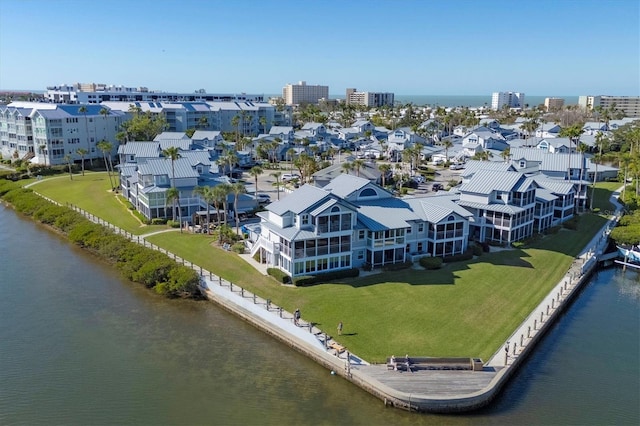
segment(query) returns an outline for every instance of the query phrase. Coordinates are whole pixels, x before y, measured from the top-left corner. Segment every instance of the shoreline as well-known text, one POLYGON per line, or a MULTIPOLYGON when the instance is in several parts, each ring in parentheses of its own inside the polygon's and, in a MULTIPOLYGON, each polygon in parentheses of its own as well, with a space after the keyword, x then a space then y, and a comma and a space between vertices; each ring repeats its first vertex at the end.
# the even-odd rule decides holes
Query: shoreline
MULTIPOLYGON (((496 396, 535 347, 564 309, 569 306, 597 266, 598 258, 606 247, 609 233, 619 218, 618 214, 612 216, 575 259, 564 277, 549 293, 506 341, 514 346, 505 346, 506 354, 499 348, 489 361, 485 363, 481 371, 417 371, 410 374, 389 371, 385 364, 371 365, 353 354, 332 348, 331 338, 324 332, 308 323, 299 326, 293 324, 293 315, 206 270, 151 243, 138 236, 128 235, 131 240, 144 246, 163 252, 182 264, 195 270, 200 276, 200 291, 206 298, 303 354, 335 374, 340 375, 359 387, 382 400, 387 405, 415 412, 457 413, 475 410, 489 404, 496 396), (436 389, 430 393, 425 393, 423 389, 436 389)), ((612 193, 611 199, 618 213, 621 207, 616 201, 619 191, 612 193)), ((109 228, 116 233, 128 233, 110 224, 109 228)), ((86 216, 93 216, 76 207, 70 207, 86 216)))

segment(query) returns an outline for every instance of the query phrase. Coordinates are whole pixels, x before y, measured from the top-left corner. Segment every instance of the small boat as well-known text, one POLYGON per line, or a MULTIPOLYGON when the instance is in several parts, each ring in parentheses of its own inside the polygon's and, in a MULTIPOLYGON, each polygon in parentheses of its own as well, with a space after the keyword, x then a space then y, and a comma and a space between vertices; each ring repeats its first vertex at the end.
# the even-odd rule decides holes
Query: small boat
POLYGON ((640 264, 640 245, 634 245, 626 246, 620 245, 622 246, 616 246, 621 256, 623 256, 626 262, 636 263, 640 264))

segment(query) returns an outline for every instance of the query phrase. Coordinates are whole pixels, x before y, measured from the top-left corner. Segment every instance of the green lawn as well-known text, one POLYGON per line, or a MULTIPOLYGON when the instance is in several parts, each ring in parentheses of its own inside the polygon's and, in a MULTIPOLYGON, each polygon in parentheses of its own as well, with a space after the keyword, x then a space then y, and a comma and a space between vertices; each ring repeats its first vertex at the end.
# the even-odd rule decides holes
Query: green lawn
MULTIPOLYGON (((538 241, 528 248, 508 250, 484 255, 469 261, 450 264, 437 271, 409 270, 374 274, 366 277, 300 288, 281 285, 269 277, 263 276, 234 253, 225 251, 216 246, 214 237, 198 234, 163 233, 147 238, 152 242, 169 250, 291 311, 300 308, 304 319, 313 322, 330 334, 335 334, 338 321, 344 322, 343 335, 337 339, 356 354, 372 362, 380 362, 392 354, 410 354, 426 356, 459 356, 480 357, 486 360, 497 350, 516 327, 560 280, 576 255, 606 220, 598 215, 586 214, 581 217, 578 231, 562 230, 538 241)), ((154 227, 142 227, 127 208, 108 191, 109 183, 105 173, 88 173, 85 177, 74 175, 74 181, 61 177, 39 182, 33 189, 51 198, 74 203, 119 226, 138 234, 150 232, 154 227)), ((604 186, 596 192, 603 202, 608 199, 609 187, 604 186)))
POLYGON ((143 234, 166 228, 165 226, 145 225, 128 209, 129 202, 121 196, 117 196, 110 191, 110 185, 108 176, 106 172, 85 172, 85 176, 75 173, 71 181, 68 175, 55 176, 41 181, 30 187, 36 192, 62 203, 71 203, 119 227, 137 235, 143 234))
POLYGON ((508 250, 484 255, 471 261, 454 263, 436 271, 408 270, 375 274, 361 278, 303 288, 283 286, 257 272, 236 255, 217 248, 212 237, 187 234, 161 234, 150 237, 150 241, 200 265, 291 311, 300 307, 304 319, 313 322, 330 334, 335 333, 338 322, 343 321, 344 329, 339 341, 355 353, 370 361, 381 362, 389 355, 406 353, 428 356, 478 356, 487 360, 531 311, 561 279, 575 257, 605 220, 597 215, 582 215, 578 231, 560 230, 557 235, 548 236, 525 250, 508 250))

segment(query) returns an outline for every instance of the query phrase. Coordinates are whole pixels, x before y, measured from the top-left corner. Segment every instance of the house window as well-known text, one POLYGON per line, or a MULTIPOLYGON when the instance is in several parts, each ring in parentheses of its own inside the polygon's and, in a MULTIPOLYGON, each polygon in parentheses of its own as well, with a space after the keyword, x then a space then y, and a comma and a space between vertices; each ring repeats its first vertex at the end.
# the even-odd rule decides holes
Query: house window
POLYGON ((526 166, 526 162, 523 160, 522 159, 519 163, 519 167, 522 168, 524 168, 526 166))
POLYGON ((420 232, 420 233, 424 231, 424 223, 423 225, 422 223, 418 225, 418 232, 420 232))
POLYGON ((309 216, 305 214, 301 216, 301 224, 304 225, 308 225, 309 223, 309 216))
POLYGON ((366 230, 359 230, 358 235, 358 239, 360 240, 364 240, 365 236, 366 230))
POLYGON ((357 252, 357 259, 359 260, 363 260, 364 258, 364 250, 361 250, 357 252))
POLYGON ((412 227, 408 227, 407 229, 406 227, 406 234, 411 234, 412 230, 412 227))

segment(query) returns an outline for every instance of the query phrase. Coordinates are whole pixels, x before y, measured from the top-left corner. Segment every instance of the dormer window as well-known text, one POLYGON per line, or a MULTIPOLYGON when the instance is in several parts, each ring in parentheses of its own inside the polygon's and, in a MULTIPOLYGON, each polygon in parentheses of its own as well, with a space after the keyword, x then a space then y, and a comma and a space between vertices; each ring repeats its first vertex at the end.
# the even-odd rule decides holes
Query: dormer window
POLYGON ((526 165, 526 164, 525 160, 520 160, 519 162, 519 166, 520 168, 524 168, 526 165))
POLYGON ((309 224, 309 215, 305 214, 304 214, 300 216, 301 226, 304 226, 309 224))

